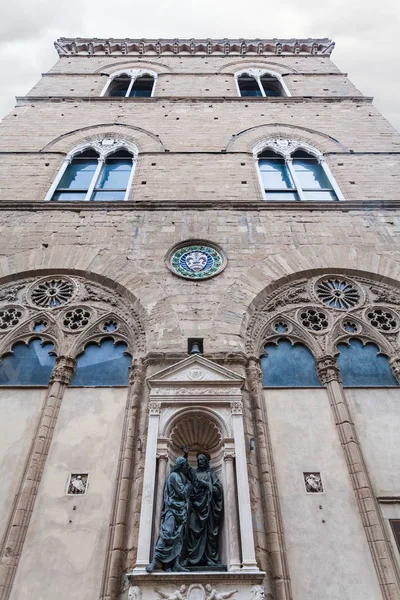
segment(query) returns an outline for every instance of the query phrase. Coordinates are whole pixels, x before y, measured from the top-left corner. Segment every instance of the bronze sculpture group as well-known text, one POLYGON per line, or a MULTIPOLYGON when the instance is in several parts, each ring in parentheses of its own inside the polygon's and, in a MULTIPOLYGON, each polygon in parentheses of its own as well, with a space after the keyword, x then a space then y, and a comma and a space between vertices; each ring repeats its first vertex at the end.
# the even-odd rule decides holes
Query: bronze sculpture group
POLYGON ((223 492, 221 484, 216 474, 211 470, 208 458, 203 454, 198 454, 197 469, 193 469, 187 462, 188 449, 184 448, 184 456, 177 459, 166 481, 164 489, 164 501, 158 538, 155 546, 153 559, 146 569, 150 574, 159 563, 165 571, 188 571, 187 567, 216 567, 220 566, 218 543, 219 528, 223 509, 223 492))

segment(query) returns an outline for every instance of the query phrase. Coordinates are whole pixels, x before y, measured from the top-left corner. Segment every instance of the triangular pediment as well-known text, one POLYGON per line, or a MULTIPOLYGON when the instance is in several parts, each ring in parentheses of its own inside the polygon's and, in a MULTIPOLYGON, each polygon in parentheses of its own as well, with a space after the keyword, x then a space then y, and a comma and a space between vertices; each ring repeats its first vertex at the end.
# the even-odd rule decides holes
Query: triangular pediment
POLYGON ((200 386, 204 385, 209 386, 214 384, 216 385, 243 386, 244 378, 240 375, 207 359, 200 355, 193 355, 163 370, 158 372, 147 378, 147 382, 151 388, 168 385, 191 385, 200 386))

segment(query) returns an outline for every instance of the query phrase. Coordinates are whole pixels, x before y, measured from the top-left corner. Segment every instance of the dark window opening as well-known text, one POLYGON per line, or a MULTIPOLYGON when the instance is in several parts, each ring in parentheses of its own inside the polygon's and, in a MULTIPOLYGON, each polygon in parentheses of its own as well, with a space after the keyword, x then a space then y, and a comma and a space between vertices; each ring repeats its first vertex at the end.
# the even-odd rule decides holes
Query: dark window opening
POLYGON ((257 97, 261 97, 262 93, 260 89, 257 81, 255 78, 245 74, 238 77, 238 83, 241 97, 245 97, 249 96, 257 97))

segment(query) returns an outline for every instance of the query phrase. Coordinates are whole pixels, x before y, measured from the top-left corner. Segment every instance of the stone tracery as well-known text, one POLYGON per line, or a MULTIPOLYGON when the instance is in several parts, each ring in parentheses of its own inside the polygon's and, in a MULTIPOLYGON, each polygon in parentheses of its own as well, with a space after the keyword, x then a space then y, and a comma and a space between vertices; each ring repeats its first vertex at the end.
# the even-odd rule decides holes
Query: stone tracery
POLYGON ((317 360, 327 355, 335 356, 337 352, 336 347, 338 343, 348 342, 350 338, 355 336, 365 343, 372 341, 379 347, 380 351, 390 357, 397 356, 400 350, 398 331, 400 322, 398 292, 394 287, 359 276, 349 276, 341 274, 329 274, 308 279, 300 279, 277 289, 259 303, 249 320, 246 332, 246 349, 252 355, 261 355, 266 342, 276 342, 284 336, 293 343, 298 342, 308 345, 317 360))

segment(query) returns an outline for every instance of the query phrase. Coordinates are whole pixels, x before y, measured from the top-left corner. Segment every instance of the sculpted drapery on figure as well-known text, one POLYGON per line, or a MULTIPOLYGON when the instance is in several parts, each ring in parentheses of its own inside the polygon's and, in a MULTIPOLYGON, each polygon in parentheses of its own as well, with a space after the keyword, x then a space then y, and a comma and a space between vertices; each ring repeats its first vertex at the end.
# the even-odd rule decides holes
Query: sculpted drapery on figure
POLYGON ((223 493, 221 484, 215 473, 211 470, 208 458, 203 454, 198 455, 197 470, 189 466, 187 462, 188 448, 183 448, 184 456, 177 459, 165 484, 164 491, 164 501, 158 538, 155 547, 153 560, 146 569, 150 574, 159 563, 166 571, 186 571, 186 566, 220 566, 219 549, 219 529, 223 506, 223 493))
POLYGON ((161 517, 161 521, 159 535, 155 547, 153 560, 146 569, 150 574, 158 563, 162 563, 164 570, 183 571, 187 570, 180 565, 179 559, 183 546, 188 507, 188 486, 183 475, 187 468, 187 460, 183 457, 179 457, 171 470, 164 487, 164 502, 161 517))
POLYGON ((223 509, 223 493, 222 486, 216 474, 211 470, 208 458, 203 454, 198 454, 197 471, 188 465, 185 475, 191 483, 189 490, 189 508, 184 551, 184 560, 181 564, 193 566, 217 566, 221 564, 219 554, 219 530, 223 509))

